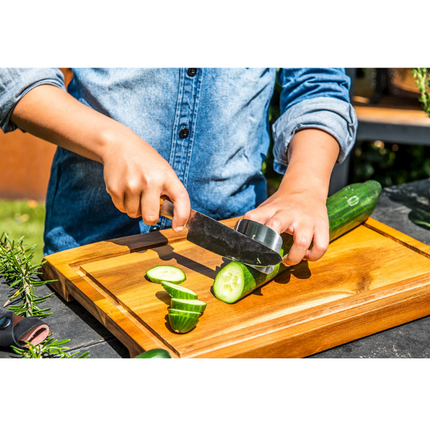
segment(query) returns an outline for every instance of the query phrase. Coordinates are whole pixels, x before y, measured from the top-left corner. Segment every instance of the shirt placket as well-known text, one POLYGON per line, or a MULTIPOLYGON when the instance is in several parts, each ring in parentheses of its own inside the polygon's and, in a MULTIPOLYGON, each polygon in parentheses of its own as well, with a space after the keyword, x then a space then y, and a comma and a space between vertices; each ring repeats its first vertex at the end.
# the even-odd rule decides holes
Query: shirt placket
MULTIPOLYGON (((187 184, 194 140, 200 92, 203 76, 203 70, 195 68, 184 68, 179 70, 180 78, 178 97, 175 119, 172 136, 171 149, 169 163, 170 164, 185 187, 187 187, 187 184)), ((164 228, 170 225, 171 221, 162 216, 159 227, 164 228)))

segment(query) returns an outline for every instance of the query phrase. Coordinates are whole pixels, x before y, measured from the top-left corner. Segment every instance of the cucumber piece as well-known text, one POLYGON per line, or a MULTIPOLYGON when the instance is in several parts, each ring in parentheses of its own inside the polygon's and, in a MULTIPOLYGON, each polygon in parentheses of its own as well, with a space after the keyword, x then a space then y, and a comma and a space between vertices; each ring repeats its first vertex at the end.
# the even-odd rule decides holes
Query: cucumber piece
POLYGON ((161 284, 166 291, 171 297, 185 299, 198 299, 198 297, 196 293, 189 289, 171 282, 166 281, 162 281, 161 284))
POLYGON ((174 309, 182 310, 186 311, 199 312, 203 313, 207 305, 205 302, 198 300, 194 300, 182 299, 172 298, 171 301, 171 308, 174 309))
POLYGON ((155 349, 149 350, 134 357, 135 358, 171 358, 171 357, 170 353, 166 350, 159 348, 161 349, 155 349))
POLYGON ((172 330, 177 333, 182 333, 180 334, 186 333, 190 331, 196 327, 198 320, 198 318, 179 315, 175 314, 170 314, 169 312, 169 320, 172 330))
POLYGON ((199 318, 202 314, 202 312, 198 312, 181 310, 172 308, 169 308, 168 311, 169 314, 175 314, 185 316, 191 316, 189 317, 199 318))
MULTIPOLYGON (((326 200, 329 222, 330 242, 364 222, 373 212, 382 189, 381 185, 376 181, 369 180, 363 183, 353 184, 345 187, 326 200)), ((288 268, 284 264, 277 265, 272 273, 264 274, 240 262, 231 262, 219 271, 215 278, 213 289, 214 295, 220 300, 227 303, 233 303, 260 287, 288 268)), ((289 251, 293 243, 293 237, 289 235, 283 235, 284 242, 280 254, 285 256, 289 251)))
MULTIPOLYGON (((253 291, 275 277, 277 274, 281 273, 287 269, 287 267, 281 263, 274 268, 273 272, 269 274, 265 274, 242 263, 233 261, 219 271, 215 278, 213 289, 215 297, 226 303, 232 304, 253 291)), ((282 248, 280 254, 284 256, 282 248)))
POLYGON ((352 184, 343 188, 332 196, 332 200, 327 204, 327 208, 329 221, 330 241, 334 240, 363 222, 370 216, 375 208, 378 198, 382 191, 382 188, 379 182, 371 180, 362 183, 352 184))
POLYGON ((176 267, 164 265, 160 265, 152 268, 145 273, 149 280, 155 283, 160 283, 163 281, 167 281, 172 283, 177 284, 181 283, 186 280, 185 273, 180 269, 176 267))

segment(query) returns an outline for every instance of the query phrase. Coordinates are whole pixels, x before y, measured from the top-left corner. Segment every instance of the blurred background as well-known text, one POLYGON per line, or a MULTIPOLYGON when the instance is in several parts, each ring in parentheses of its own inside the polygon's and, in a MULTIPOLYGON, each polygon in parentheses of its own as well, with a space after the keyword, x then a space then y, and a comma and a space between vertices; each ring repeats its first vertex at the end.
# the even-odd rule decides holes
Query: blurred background
MULTIPOLYGON (((335 167, 332 177, 329 193, 330 195, 349 183, 360 182, 370 179, 378 180, 384 187, 406 183, 430 177, 430 119, 419 99, 421 95, 412 69, 404 68, 350 68, 346 70, 352 81, 350 94, 359 122, 356 144, 345 162, 335 167)), ((11 239, 17 239, 25 235, 24 243, 30 246, 37 243, 35 251, 35 261, 42 260, 43 236, 45 209, 44 202, 50 171, 50 167, 55 151, 55 146, 18 130, 5 135, 0 130, 0 150, 2 165, 0 172, 0 233, 7 232, 11 239)), ((268 180, 268 194, 274 194, 282 178, 272 170, 273 157, 271 149, 261 169, 268 180)), ((270 108, 269 120, 272 125, 279 116, 279 99, 281 87, 276 85, 270 108)), ((67 86, 73 76, 71 69, 62 69, 67 86)))

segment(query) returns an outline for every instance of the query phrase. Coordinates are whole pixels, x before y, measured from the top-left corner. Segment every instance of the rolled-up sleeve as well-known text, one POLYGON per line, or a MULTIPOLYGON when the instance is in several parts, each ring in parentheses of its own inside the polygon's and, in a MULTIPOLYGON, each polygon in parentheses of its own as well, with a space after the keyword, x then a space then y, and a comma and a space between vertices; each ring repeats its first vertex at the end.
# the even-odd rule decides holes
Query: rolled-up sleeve
POLYGON ((56 68, 0 68, 0 127, 4 133, 11 132, 18 127, 11 122, 10 118, 14 108, 24 95, 37 86, 47 84, 53 85, 65 90, 64 77, 61 71, 56 68))
POLYGON ((345 74, 344 69, 314 69, 305 68, 301 69, 281 69, 278 75, 278 81, 283 88, 281 95, 281 116, 273 125, 274 151, 274 170, 284 175, 288 164, 287 151, 292 138, 297 131, 307 128, 318 128, 331 134, 338 142, 340 149, 337 163, 341 163, 346 157, 354 145, 357 127, 357 119, 355 111, 350 103, 349 96, 350 78, 345 74))

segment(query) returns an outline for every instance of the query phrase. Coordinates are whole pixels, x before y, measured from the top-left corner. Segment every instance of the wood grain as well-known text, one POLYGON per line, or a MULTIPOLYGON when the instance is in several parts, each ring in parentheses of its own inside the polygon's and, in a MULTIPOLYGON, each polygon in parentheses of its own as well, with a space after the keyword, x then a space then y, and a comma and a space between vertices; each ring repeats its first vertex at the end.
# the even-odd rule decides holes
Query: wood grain
MULTIPOLYGON (((47 262, 44 267, 46 279, 59 278, 56 289, 63 297, 73 296, 109 329, 129 349, 131 356, 156 347, 168 349, 175 357, 302 357, 430 314, 430 247, 370 218, 366 223, 331 243, 325 256, 317 262, 303 262, 291 268, 258 290, 234 304, 226 304, 216 299, 211 292, 214 277, 225 261, 219 256, 189 243, 185 238, 186 232, 178 233, 167 230, 84 246, 46 257, 47 262), (194 290, 208 305, 196 328, 187 334, 179 335, 172 332, 166 319, 169 297, 160 285, 149 282, 145 277, 146 270, 158 264, 175 265, 186 272, 187 279, 182 285, 194 290)), ((225 221, 232 228, 238 218, 225 221)))

